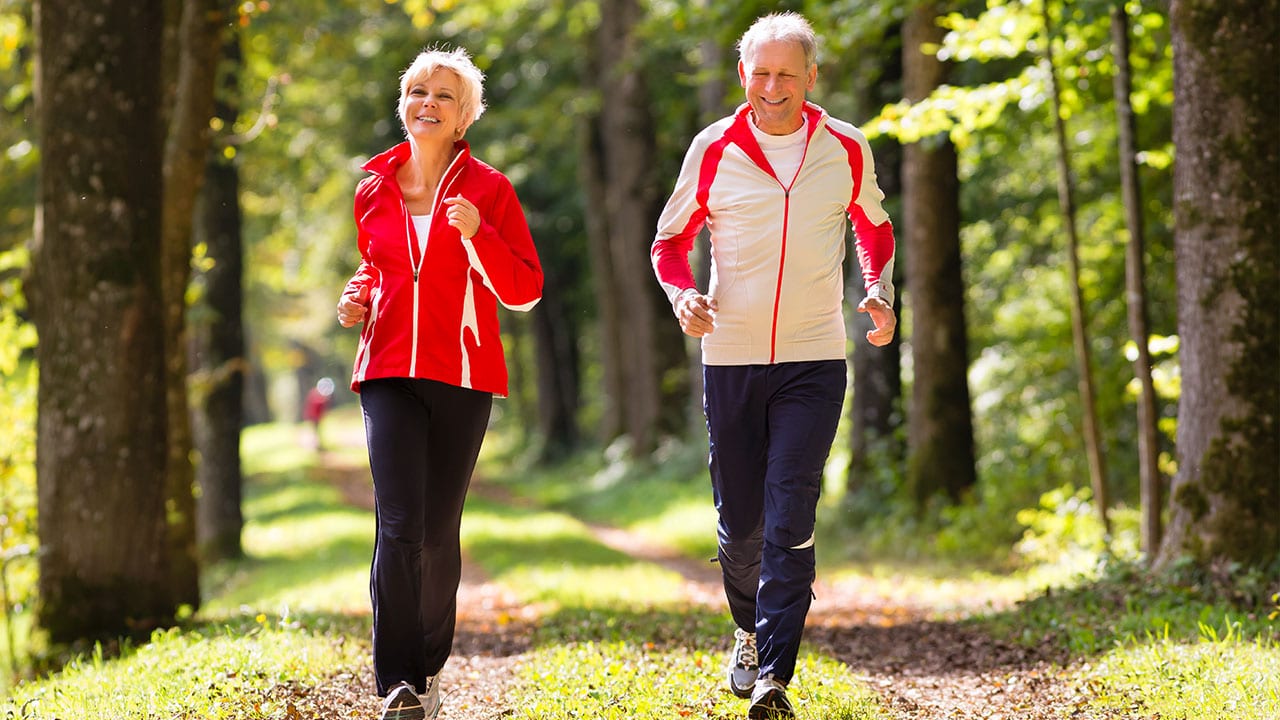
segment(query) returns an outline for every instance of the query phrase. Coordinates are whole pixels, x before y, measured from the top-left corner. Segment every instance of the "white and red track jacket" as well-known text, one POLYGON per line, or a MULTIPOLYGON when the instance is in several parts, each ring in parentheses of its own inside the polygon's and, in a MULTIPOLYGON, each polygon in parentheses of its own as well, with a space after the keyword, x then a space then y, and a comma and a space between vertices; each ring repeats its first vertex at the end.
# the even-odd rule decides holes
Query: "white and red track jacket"
POLYGON ((516 311, 529 311, 541 298, 543 275, 526 220, 512 185, 503 174, 472 156, 467 142, 457 142, 458 153, 442 177, 433 200, 430 233, 424 254, 395 176, 397 169, 411 157, 407 141, 370 159, 362 168, 371 174, 358 184, 353 205, 362 262, 343 293, 357 298, 367 289, 368 309, 355 361, 351 388, 358 392, 361 381, 387 377, 424 378, 504 396, 508 393, 508 377, 498 323, 497 303, 516 311), (482 222, 474 238, 465 238, 448 223, 442 200, 461 194, 476 205, 482 222))
POLYGON ((691 143, 672 194, 661 215, 651 253, 655 274, 672 302, 696 284, 687 258, 704 223, 710 230, 712 267, 708 294, 719 302, 715 330, 702 338, 703 363, 710 365, 738 365, 843 359, 847 348, 842 304, 844 296, 845 220, 850 220, 857 238, 858 257, 867 293, 893 304, 892 268, 895 244, 892 225, 881 204, 884 197, 876 182, 872 155, 864 134, 851 124, 832 118, 818 105, 805 103, 807 138, 802 162, 795 178, 777 178, 752 132, 749 104, 706 128, 691 143))

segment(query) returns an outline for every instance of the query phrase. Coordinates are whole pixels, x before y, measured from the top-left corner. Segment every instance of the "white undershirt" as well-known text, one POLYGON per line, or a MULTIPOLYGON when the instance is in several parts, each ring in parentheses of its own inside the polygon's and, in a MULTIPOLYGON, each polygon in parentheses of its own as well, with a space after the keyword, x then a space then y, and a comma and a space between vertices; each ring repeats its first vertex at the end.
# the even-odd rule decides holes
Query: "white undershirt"
POLYGON ((411 215, 418 241, 420 252, 424 254, 427 243, 432 215, 428 214, 425 215, 411 215))
POLYGON ((763 132, 756 127, 754 122, 748 123, 777 178, 783 185, 789 187, 795 177, 804 156, 807 125, 807 119, 795 132, 785 135, 773 135, 763 132))

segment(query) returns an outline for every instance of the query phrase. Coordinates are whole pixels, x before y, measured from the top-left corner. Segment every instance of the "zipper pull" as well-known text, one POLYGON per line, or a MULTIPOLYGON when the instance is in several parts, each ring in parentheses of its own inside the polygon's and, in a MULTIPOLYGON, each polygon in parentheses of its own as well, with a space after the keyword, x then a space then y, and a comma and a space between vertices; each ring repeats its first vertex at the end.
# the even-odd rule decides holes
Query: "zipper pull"
POLYGON ((413 272, 413 280, 415 284, 418 282, 419 274, 419 270, 415 269, 413 272))

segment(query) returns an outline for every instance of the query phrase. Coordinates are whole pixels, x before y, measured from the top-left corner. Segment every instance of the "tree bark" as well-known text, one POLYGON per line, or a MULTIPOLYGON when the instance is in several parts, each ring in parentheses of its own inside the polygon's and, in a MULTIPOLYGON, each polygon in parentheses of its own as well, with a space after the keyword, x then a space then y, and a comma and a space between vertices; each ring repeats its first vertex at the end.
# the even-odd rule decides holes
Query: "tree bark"
POLYGON ((1104 452, 1097 416, 1087 315, 1080 283, 1079 244, 1075 219, 1074 194, 1068 159, 1069 151, 1052 46, 1053 40, 1047 0, 1042 5, 1042 15, 1045 32, 1045 56, 1049 71, 1055 132, 1058 149, 1058 194, 1068 238, 1068 256, 1070 272, 1072 330, 1078 371, 1078 378, 1084 439, 1094 499, 1107 539, 1112 535, 1109 514, 1110 502, 1104 452))
MULTIPOLYGON (((967 382, 968 356, 960 243, 959 195, 956 150, 947 137, 938 136, 905 146, 903 180, 907 270, 914 375, 908 425, 908 481, 919 508, 940 492, 956 503, 976 481, 970 398, 967 382)), ((926 3, 917 7, 904 22, 904 90, 908 101, 922 100, 946 80, 947 66, 922 48, 929 43, 941 43, 945 31, 936 21, 943 8, 942 3, 926 3)))
POLYGON ((1129 26, 1124 4, 1120 1, 1112 9, 1111 32, 1116 68, 1114 82, 1119 142, 1120 175, 1129 237, 1126 253, 1126 292, 1129 330, 1137 350, 1133 363, 1135 378, 1140 382, 1137 403, 1141 511, 1142 515, 1141 546, 1149 561, 1153 560, 1159 547, 1161 534, 1163 477, 1158 464, 1159 436, 1151 357, 1148 346, 1149 329, 1145 273, 1145 234, 1142 210, 1142 195, 1136 159, 1136 119, 1130 100, 1129 26))
POLYGON ((1169 525, 1156 564, 1161 568, 1186 555, 1203 567, 1219 559, 1261 565, 1276 559, 1280 545, 1280 481, 1280 375, 1276 371, 1280 348, 1280 244, 1280 195, 1280 136, 1275 129, 1275 103, 1280 94, 1280 43, 1280 8, 1275 0, 1173 0, 1169 9, 1174 63, 1173 140, 1178 153, 1173 178, 1182 390, 1177 431, 1178 470, 1172 484, 1169 525))
POLYGON ((161 5, 159 0, 37 0, 33 10, 38 47, 36 75, 42 168, 28 295, 40 339, 36 352, 39 370, 37 449, 38 507, 40 522, 39 621, 55 643, 140 629, 170 622, 176 609, 166 514, 167 440, 163 298, 160 273, 162 196, 161 95, 161 5))
MULTIPOLYGON (((193 438, 197 451, 196 480, 199 490, 197 506, 197 540, 200 557, 207 562, 242 557, 243 477, 240 454, 241 431, 244 425, 243 399, 247 369, 243 322, 243 260, 242 217, 239 202, 239 173, 237 164, 223 153, 227 148, 215 145, 207 155, 204 184, 197 208, 196 241, 204 244, 207 264, 199 279, 203 286, 201 301, 192 311, 193 399, 193 438)), ((233 128, 240 109, 239 77, 242 61, 238 30, 227 27, 223 49, 221 86, 215 101, 215 115, 226 129, 233 128)))
POLYGON ((166 369, 166 399, 169 428, 168 491, 169 542, 174 546, 172 575, 178 601, 197 607, 200 601, 196 532, 194 451, 187 386, 187 354, 189 350, 185 321, 190 270, 194 208, 203 179, 210 138, 209 120, 213 115, 213 92, 220 39, 219 0, 182 0, 177 36, 178 56, 172 109, 165 146, 161 261, 166 369))

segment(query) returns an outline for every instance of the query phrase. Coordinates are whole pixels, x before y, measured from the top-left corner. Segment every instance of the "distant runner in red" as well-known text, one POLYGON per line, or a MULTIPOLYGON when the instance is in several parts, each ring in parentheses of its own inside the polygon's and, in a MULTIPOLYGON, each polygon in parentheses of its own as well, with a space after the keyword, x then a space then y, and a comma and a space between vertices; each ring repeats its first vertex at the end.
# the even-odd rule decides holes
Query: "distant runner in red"
POLYGON ((712 488, 718 514, 719 558, 728 603, 737 628, 727 675, 731 692, 751 699, 747 718, 790 718, 795 713, 785 691, 793 676, 815 576, 814 527, 823 469, 840 419, 847 381, 843 273, 846 229, 852 224, 866 297, 857 307, 875 322, 866 339, 876 347, 890 343, 896 329, 891 280, 895 238, 876 179, 872 154, 862 132, 805 99, 817 79, 816 40, 810 24, 799 14, 783 13, 760 17, 740 38, 738 72, 747 101, 732 115, 713 123, 694 138, 659 222, 651 254, 654 269, 684 333, 701 338, 712 488), (706 293, 697 290, 688 257, 703 226, 710 230, 711 276, 706 293))
POLYGON ((441 704, 438 676, 451 653, 461 568, 459 530, 465 496, 488 423, 493 397, 508 394, 508 378, 498 319, 497 304, 518 311, 529 311, 541 298, 543 274, 520 203, 509 180, 501 172, 475 158, 462 136, 484 110, 482 75, 464 50, 422 52, 401 76, 399 114, 408 140, 367 161, 353 201, 362 264, 343 292, 336 311, 344 328, 364 321, 350 387, 360 393, 376 499, 377 534, 371 573, 374 667, 378 694, 384 697, 381 720, 419 720, 437 717, 441 704))
POLYGON ((313 441, 317 450, 324 450, 324 445, 321 432, 321 423, 331 401, 335 386, 332 379, 325 377, 318 381, 316 385, 309 390, 304 400, 303 413, 303 419, 312 427, 313 441))

